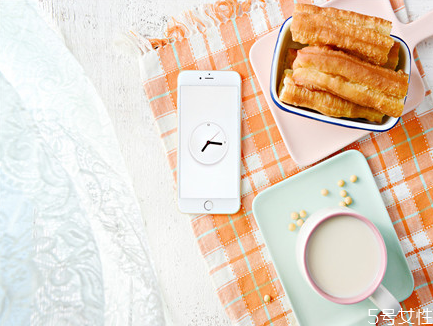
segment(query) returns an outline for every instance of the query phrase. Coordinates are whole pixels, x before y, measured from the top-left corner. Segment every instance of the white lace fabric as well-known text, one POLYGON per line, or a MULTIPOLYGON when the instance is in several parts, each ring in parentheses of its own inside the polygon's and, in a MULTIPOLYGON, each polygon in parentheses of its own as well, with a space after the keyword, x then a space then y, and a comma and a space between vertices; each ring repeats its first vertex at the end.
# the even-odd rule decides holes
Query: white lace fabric
POLYGON ((0 2, 0 325, 132 325, 155 326, 164 325, 162 306, 145 239, 143 222, 108 115, 94 88, 78 63, 59 38, 37 13, 33 4, 23 0, 0 2))

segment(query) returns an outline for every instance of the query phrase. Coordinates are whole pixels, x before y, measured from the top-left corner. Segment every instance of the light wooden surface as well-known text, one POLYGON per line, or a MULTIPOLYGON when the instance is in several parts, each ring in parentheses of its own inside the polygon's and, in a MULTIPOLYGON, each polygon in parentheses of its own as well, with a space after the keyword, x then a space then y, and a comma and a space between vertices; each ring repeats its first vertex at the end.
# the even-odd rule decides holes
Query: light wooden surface
MULTIPOLYGON (((161 37, 168 18, 207 0, 100 0, 96 1, 82 0, 39 0, 40 7, 52 18, 64 37, 66 44, 82 65, 99 92, 111 118, 141 207, 148 234, 149 244, 165 301, 174 325, 211 326, 230 324, 213 289, 205 264, 194 238, 190 224, 189 217, 177 211, 173 182, 160 140, 157 135, 149 107, 141 86, 136 58, 117 52, 112 43, 117 33, 126 31, 131 27, 150 37, 161 37)), ((430 82, 433 86, 433 40, 431 39, 419 46, 419 52, 430 82)), ((433 1, 413 0, 406 0, 411 18, 414 19, 429 10, 433 10, 433 1)))

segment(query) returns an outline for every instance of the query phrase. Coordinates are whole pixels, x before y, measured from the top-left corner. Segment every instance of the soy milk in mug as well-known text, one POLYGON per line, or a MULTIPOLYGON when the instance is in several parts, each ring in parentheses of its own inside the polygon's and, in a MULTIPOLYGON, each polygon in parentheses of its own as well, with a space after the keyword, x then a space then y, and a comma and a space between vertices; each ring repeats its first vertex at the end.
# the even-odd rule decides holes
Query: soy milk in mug
POLYGON ((372 285, 380 269, 381 258, 380 249, 380 244, 377 239, 371 228, 362 221, 352 216, 346 215, 342 215, 330 218, 319 224, 309 238, 306 250, 306 262, 309 273, 316 285, 331 296, 343 298, 354 297, 361 294, 372 285))

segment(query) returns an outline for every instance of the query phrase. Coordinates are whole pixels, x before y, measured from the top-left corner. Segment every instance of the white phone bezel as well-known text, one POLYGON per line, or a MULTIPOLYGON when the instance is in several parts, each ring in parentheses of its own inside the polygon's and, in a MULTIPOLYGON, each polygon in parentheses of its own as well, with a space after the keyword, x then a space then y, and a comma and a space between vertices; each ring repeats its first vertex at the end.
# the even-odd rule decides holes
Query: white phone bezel
POLYGON ((237 167, 237 179, 238 189, 236 198, 180 198, 180 186, 177 190, 178 208, 182 213, 207 214, 235 214, 240 208, 240 199, 241 191, 240 186, 241 168, 240 164, 241 158, 241 153, 240 149, 241 145, 241 77, 237 72, 231 71, 182 71, 178 76, 178 89, 177 99, 178 115, 178 151, 177 155, 178 177, 178 186, 180 184, 181 172, 180 159, 181 151, 188 151, 188 149, 181 148, 180 124, 181 110, 180 106, 181 96, 180 86, 238 86, 238 106, 238 119, 236 135, 238 139, 229 150, 236 150, 239 157, 237 167), (209 201, 213 204, 211 209, 205 208, 209 201))

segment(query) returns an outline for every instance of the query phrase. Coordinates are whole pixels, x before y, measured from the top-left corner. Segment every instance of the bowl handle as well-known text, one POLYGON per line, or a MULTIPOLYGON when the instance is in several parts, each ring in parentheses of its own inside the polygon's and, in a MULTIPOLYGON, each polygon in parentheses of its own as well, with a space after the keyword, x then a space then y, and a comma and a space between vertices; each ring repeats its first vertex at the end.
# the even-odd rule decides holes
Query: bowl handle
POLYGON ((420 18, 410 23, 406 24, 401 24, 401 36, 407 43, 409 47, 412 52, 417 44, 429 37, 433 36, 433 11, 429 12, 420 18))

